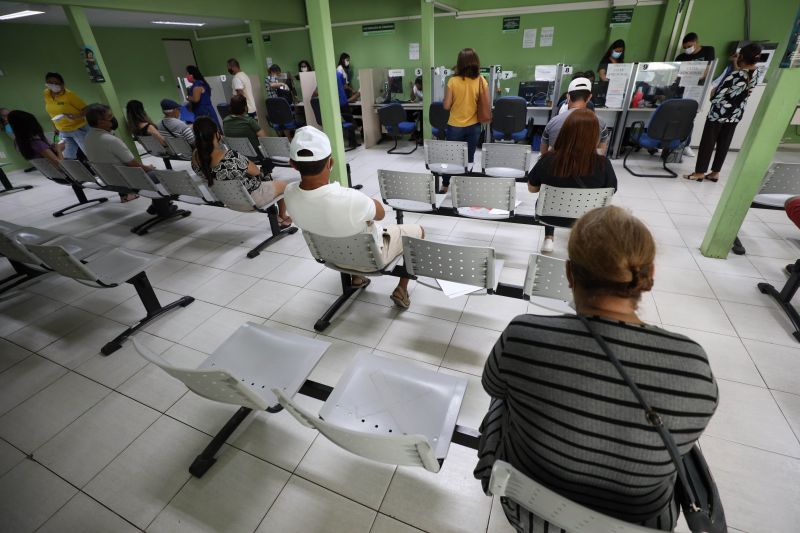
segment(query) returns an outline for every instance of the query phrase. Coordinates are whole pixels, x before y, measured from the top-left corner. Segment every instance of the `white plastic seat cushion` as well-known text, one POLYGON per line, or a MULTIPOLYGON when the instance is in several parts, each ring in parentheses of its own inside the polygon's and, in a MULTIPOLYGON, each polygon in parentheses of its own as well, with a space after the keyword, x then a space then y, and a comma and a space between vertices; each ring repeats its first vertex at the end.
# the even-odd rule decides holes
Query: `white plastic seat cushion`
POLYGON ((41 265, 42 263, 40 259, 29 251, 25 246, 27 244, 40 244, 54 239, 60 236, 58 233, 27 227, 20 227, 12 230, 9 226, 10 231, 4 232, 0 232, 0 254, 11 260, 30 265, 41 265))
POLYGON ((54 245, 27 245, 28 250, 37 256, 48 267, 65 276, 80 280, 99 282, 105 285, 117 285, 127 281, 150 266, 161 260, 162 258, 137 251, 120 248, 115 248, 106 253, 93 257, 89 263, 84 264, 60 246, 54 245))
POLYGON ((482 160, 484 173, 493 177, 522 178, 526 176, 530 166, 531 156, 531 147, 528 145, 506 144, 498 143, 484 143, 482 150, 482 160))
POLYGON ((23 228, 23 227, 13 223, 4 220, 0 220, 0 233, 4 234, 12 232, 12 231, 16 231, 23 228))
POLYGON ((450 191, 453 205, 461 216, 493 220, 509 218, 516 207, 516 181, 512 178, 478 177, 456 176, 451 181, 450 191))
POLYGON ((157 198, 168 194, 164 188, 158 183, 153 180, 143 168, 139 167, 130 167, 123 165, 116 165, 114 167, 131 188, 139 191, 139 195, 157 198))
POLYGON ((424 148, 426 165, 431 172, 438 174, 457 175, 466 173, 469 167, 468 158, 467 143, 460 141, 445 141, 426 139, 424 142, 424 148))
POLYGON ((215 196, 211 193, 206 181, 199 176, 191 174, 185 170, 155 170, 155 175, 161 185, 168 194, 188 198, 195 198, 207 202, 213 202, 218 201, 215 196))
POLYGON ((319 262, 324 262, 326 266, 335 270, 353 274, 364 275, 381 273, 388 266, 383 260, 382 255, 372 234, 362 233, 347 237, 326 237, 311 233, 304 230, 302 233, 312 255, 319 262))
POLYGON ((422 173, 395 171, 379 169, 378 174, 378 179, 381 196, 385 203, 395 209, 416 212, 430 212, 441 205, 444 195, 436 196, 434 176, 429 173, 422 173))

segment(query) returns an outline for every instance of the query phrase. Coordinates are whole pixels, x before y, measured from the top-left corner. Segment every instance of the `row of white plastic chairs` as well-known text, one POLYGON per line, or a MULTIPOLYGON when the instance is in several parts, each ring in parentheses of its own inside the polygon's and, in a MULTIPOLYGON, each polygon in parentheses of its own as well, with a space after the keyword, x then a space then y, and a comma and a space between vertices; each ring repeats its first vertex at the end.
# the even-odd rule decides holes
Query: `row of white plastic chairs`
MULTIPOLYGON (((258 161, 269 160, 277 166, 288 166, 290 154, 289 147, 289 140, 285 137, 259 137, 259 147, 254 147, 248 138, 241 138, 225 136, 222 141, 228 147, 247 157, 258 161)), ((179 137, 163 136, 168 146, 163 146, 154 136, 138 136, 137 140, 151 156, 163 159, 167 168, 171 168, 170 160, 180 160, 187 161, 191 159, 193 149, 185 139, 179 137)))

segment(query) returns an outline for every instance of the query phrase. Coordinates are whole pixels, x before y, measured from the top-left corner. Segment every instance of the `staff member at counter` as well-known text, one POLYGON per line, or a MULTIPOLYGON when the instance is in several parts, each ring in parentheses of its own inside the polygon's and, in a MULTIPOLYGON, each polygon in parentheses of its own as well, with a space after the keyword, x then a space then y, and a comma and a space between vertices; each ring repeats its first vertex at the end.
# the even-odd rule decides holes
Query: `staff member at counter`
POLYGON ((702 46, 699 41, 697 33, 690 32, 682 39, 682 46, 683 52, 676 57, 675 61, 681 62, 686 61, 705 61, 710 62, 715 59, 715 49, 711 46, 702 46))
POLYGON ((608 79, 606 73, 608 64, 624 63, 625 43, 621 38, 613 42, 599 62, 597 69, 598 76, 601 81, 607 81, 608 79))

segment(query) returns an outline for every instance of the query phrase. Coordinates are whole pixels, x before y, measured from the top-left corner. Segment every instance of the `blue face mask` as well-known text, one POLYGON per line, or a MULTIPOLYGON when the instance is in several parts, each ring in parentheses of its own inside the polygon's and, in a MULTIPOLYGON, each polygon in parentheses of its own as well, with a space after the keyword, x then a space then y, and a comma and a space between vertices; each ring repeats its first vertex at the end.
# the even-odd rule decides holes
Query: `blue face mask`
POLYGON ((14 136, 13 131, 10 125, 10 124, 6 123, 4 129, 5 133, 9 135, 10 136, 14 136))
POLYGON ((614 51, 611 53, 611 57, 615 59, 619 59, 622 56, 623 52, 620 52, 614 51))

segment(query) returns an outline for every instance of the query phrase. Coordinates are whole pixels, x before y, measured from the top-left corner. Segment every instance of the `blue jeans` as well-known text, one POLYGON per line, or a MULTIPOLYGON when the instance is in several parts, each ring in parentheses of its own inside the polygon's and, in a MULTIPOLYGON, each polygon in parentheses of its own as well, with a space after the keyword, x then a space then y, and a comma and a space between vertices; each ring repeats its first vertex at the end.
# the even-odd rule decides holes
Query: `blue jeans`
POLYGON ((84 141, 87 134, 90 130, 89 125, 85 125, 79 129, 67 132, 62 131, 60 132, 60 137, 64 142, 65 146, 63 154, 65 159, 76 159, 78 150, 79 149, 85 153, 84 141))
MULTIPOLYGON (((448 125, 445 130, 445 136, 447 141, 466 141, 468 146, 468 162, 473 164, 476 147, 480 137, 481 131, 481 124, 477 123, 472 125, 464 127, 459 127, 448 125)), ((450 175, 442 175, 442 187, 449 187, 450 175)))

